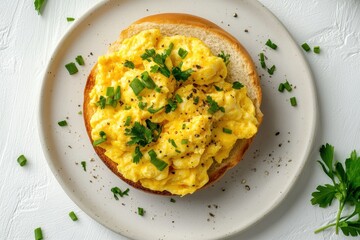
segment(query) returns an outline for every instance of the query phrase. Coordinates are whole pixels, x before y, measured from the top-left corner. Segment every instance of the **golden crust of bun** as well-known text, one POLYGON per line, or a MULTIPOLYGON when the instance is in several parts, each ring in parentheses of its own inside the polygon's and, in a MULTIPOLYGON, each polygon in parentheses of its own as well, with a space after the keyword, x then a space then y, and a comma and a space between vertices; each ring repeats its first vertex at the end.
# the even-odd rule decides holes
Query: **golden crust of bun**
MULTIPOLYGON (((255 105, 256 111, 256 117, 260 125, 263 116, 260 109, 262 94, 257 72, 254 64, 251 58, 245 49, 237 39, 215 24, 205 19, 193 15, 176 13, 165 13, 145 17, 133 23, 126 29, 121 32, 119 39, 110 46, 109 52, 117 51, 117 46, 124 40, 144 30, 154 28, 159 28, 164 36, 179 35, 192 36, 198 38, 207 44, 215 55, 219 53, 223 50, 231 55, 228 73, 227 81, 235 81, 232 76, 242 76, 240 82, 246 86, 248 90, 248 95, 255 105)), ((238 140, 231 151, 229 157, 220 164, 214 162, 208 171, 209 179, 208 183, 200 189, 212 184, 219 179, 230 169, 240 162, 253 139, 254 138, 238 140)), ((89 94, 94 86, 97 72, 97 65, 96 63, 88 77, 84 92, 83 115, 87 132, 92 143, 90 120, 95 111, 95 107, 90 104, 90 98, 89 94)), ((94 149, 101 160, 106 164, 109 169, 124 181, 136 188, 150 193, 162 195, 173 195, 167 191, 154 191, 143 187, 140 182, 134 182, 127 179, 117 170, 117 164, 105 155, 105 149, 95 145, 94 149)))

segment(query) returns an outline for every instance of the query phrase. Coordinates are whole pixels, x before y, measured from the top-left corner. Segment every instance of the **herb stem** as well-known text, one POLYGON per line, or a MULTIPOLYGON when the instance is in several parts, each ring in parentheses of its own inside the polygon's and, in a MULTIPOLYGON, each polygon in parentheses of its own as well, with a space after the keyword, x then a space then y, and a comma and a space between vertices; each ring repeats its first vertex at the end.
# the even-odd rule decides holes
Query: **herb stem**
POLYGON ((319 233, 327 229, 336 225, 336 223, 332 223, 332 224, 327 225, 320 228, 314 231, 315 234, 319 233))
POLYGON ((336 226, 335 224, 336 228, 335 226, 336 230, 336 234, 338 235, 339 231, 339 224, 342 211, 344 207, 344 203, 346 202, 342 202, 339 204, 339 208, 336 219, 336 226))

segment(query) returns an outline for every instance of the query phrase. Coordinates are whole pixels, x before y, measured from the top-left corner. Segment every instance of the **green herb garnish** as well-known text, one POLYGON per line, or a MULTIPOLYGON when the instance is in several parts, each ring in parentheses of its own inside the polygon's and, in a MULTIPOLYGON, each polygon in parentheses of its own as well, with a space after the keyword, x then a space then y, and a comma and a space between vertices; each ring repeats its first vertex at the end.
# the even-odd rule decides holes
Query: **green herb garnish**
POLYGON ((141 94, 140 93, 145 87, 144 83, 137 78, 134 78, 132 82, 130 83, 130 87, 131 87, 135 95, 141 94))
POLYGON ((84 171, 86 172, 86 161, 81 161, 81 165, 82 165, 84 171))
POLYGON ((76 215, 72 210, 69 214, 69 216, 73 221, 77 221, 78 219, 76 215))
POLYGON ((232 87, 234 89, 240 89, 245 86, 241 83, 239 82, 233 82, 232 87))
POLYGON ((272 75, 273 75, 274 71, 275 73, 276 67, 274 64, 272 67, 267 69, 269 74, 272 75))
POLYGON ((184 50, 186 49, 180 48, 179 47, 178 54, 183 60, 187 55, 188 53, 188 51, 184 50))
POLYGON ((64 127, 62 126, 67 126, 68 124, 66 120, 61 120, 63 121, 59 121, 58 124, 59 126, 64 127))
POLYGON ((126 118, 124 126, 130 126, 131 120, 131 116, 127 116, 127 118, 126 118))
POLYGON ((99 101, 95 104, 98 106, 102 109, 104 109, 106 105, 106 98, 102 96, 100 96, 99 101))
POLYGON ((185 145, 188 144, 189 140, 188 142, 188 139, 182 139, 181 142, 181 144, 185 145))
POLYGON ((225 54, 222 50, 221 53, 220 52, 217 56, 223 59, 224 62, 226 66, 229 64, 230 60, 230 54, 225 54))
POLYGON ((78 70, 75 64, 76 63, 71 62, 65 65, 65 66, 68 71, 70 75, 72 75, 78 72, 78 70))
POLYGON ((177 81, 185 81, 192 75, 190 74, 194 72, 192 69, 188 69, 184 71, 181 70, 183 64, 181 61, 180 63, 177 67, 173 67, 172 69, 172 73, 174 77, 177 81))
POLYGON ((85 65, 85 63, 83 57, 80 55, 78 55, 75 59, 77 63, 81 66, 85 65))
POLYGON ((193 98, 193 102, 195 106, 196 105, 199 103, 199 96, 197 96, 193 98))
POLYGON ((141 100, 138 104, 139 108, 143 110, 143 108, 144 110, 147 105, 147 103, 145 102, 141 102, 141 100))
POLYGON ((156 152, 154 150, 150 150, 148 153, 150 157, 150 162, 160 171, 164 170, 168 165, 165 161, 158 159, 157 156, 156 152))
POLYGON ((114 188, 111 188, 111 192, 113 193, 115 199, 118 200, 119 200, 119 197, 117 196, 124 197, 125 195, 128 196, 129 188, 128 188, 124 191, 123 192, 120 188, 116 187, 112 187, 114 188))
POLYGON ((146 122, 146 126, 142 125, 138 122, 135 122, 132 128, 130 129, 125 129, 125 134, 129 136, 131 136, 131 141, 127 142, 127 144, 132 145, 137 144, 144 147, 145 146, 150 143, 157 140, 160 135, 162 128, 160 124, 154 123, 147 119, 146 122))
POLYGON ((35 236, 35 240, 43 240, 42 228, 41 230, 40 226, 38 229, 37 227, 34 231, 35 236))
POLYGON ((152 79, 147 71, 146 71, 141 74, 141 78, 146 88, 151 89, 155 89, 156 85, 154 81, 152 79))
POLYGON ((173 139, 169 139, 168 142, 171 143, 172 146, 176 148, 177 148, 177 146, 174 140, 173 139))
POLYGON ((284 83, 280 83, 278 89, 279 92, 283 92, 285 88, 284 83))
POLYGON ((319 54, 320 54, 320 47, 319 46, 315 46, 313 49, 314 53, 319 54))
POLYGON ((320 151, 321 161, 318 161, 326 175, 330 178, 332 182, 331 184, 319 185, 312 194, 311 204, 318 205, 323 208, 330 206, 335 199, 339 202, 339 207, 335 222, 332 223, 315 230, 315 234, 321 232, 328 228, 335 227, 336 234, 339 234, 339 229, 347 236, 360 236, 360 163, 360 159, 355 150, 351 152, 350 156, 345 160, 345 169, 341 162, 334 162, 334 148, 331 144, 321 145, 320 151), (352 207, 354 211, 350 214, 343 214, 344 206, 352 207))
POLYGON ((283 84, 285 89, 289 92, 293 91, 292 90, 292 88, 289 82, 287 81, 283 84))
POLYGON ((149 113, 150 112, 152 114, 154 114, 162 110, 165 106, 160 107, 156 109, 155 110, 152 106, 147 109, 149 113))
POLYGON ((139 207, 138 208, 138 215, 143 216, 144 216, 145 211, 144 210, 143 208, 139 207))
POLYGON ((301 45, 303 49, 307 52, 311 50, 310 46, 306 43, 304 43, 301 45))
POLYGON ((44 4, 45 2, 45 0, 35 0, 34 3, 35 9, 38 13, 40 15, 44 4))
POLYGON ((219 86, 214 85, 214 86, 216 90, 216 91, 221 92, 219 91, 223 91, 223 88, 217 87, 219 86))
POLYGON ((128 68, 133 69, 135 68, 135 66, 133 62, 128 60, 127 59, 123 65, 128 68))
POLYGON ((291 97, 290 100, 291 106, 297 106, 297 102, 296 97, 291 97))
POLYGON ((264 53, 260 53, 260 59, 261 67, 265 69, 266 68, 265 57, 264 53))
POLYGON ((17 161, 22 168, 24 165, 26 165, 27 161, 26 157, 24 155, 20 155, 17 159, 17 161))
POLYGON ((168 99, 168 103, 169 104, 165 105, 165 113, 168 113, 172 111, 175 111, 177 107, 177 102, 171 99, 168 99))
POLYGON ((169 78, 171 74, 169 69, 168 68, 165 63, 166 59, 170 54, 173 48, 173 43, 170 43, 168 49, 165 50, 164 53, 160 54, 157 54, 154 49, 146 49, 144 54, 141 55, 141 58, 150 62, 151 60, 152 59, 157 65, 151 67, 151 71, 150 72, 154 73, 159 72, 165 76, 169 78))
POLYGON ((71 17, 67 17, 67 22, 71 22, 75 20, 75 18, 71 17))
POLYGON ((182 103, 183 101, 183 100, 179 94, 176 94, 175 97, 177 103, 182 103))
POLYGON ((103 131, 101 131, 99 132, 100 138, 96 140, 93 142, 93 146, 96 146, 106 141, 107 139, 106 133, 103 131))
POLYGON ((136 146, 135 151, 133 155, 133 162, 137 164, 137 162, 138 164, 143 155, 140 150, 140 147, 138 146, 136 146))
POLYGON ((269 39, 268 39, 265 45, 273 49, 274 50, 278 49, 277 48, 277 45, 274 43, 269 39))
POLYGON ((223 128, 223 132, 228 134, 232 134, 232 130, 231 129, 223 128))
POLYGON ((224 107, 220 107, 217 103, 217 102, 213 100, 211 96, 207 96, 206 102, 210 105, 209 106, 208 112, 212 114, 214 114, 218 111, 220 110, 221 112, 225 112, 225 111, 224 107))

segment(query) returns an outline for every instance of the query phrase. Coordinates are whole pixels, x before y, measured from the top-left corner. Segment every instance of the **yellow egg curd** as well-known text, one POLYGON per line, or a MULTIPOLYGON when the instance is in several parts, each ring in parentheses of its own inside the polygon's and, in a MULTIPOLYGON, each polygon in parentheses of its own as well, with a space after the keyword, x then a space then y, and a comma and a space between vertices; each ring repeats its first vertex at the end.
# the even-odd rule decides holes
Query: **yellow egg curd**
POLYGON ((157 191, 166 191, 181 196, 192 193, 203 186, 209 181, 208 170, 214 162, 220 163, 229 156, 230 151, 238 139, 247 139, 253 137, 257 131, 258 122, 255 116, 255 108, 251 100, 247 95, 247 89, 240 82, 230 83, 226 81, 227 73, 227 55, 214 56, 206 45, 197 38, 181 36, 163 36, 158 28, 143 31, 123 41, 116 51, 98 58, 97 73, 94 87, 90 94, 90 103, 96 109, 90 121, 92 130, 91 135, 97 145, 106 150, 105 155, 116 163, 119 171, 125 178, 135 182, 139 181, 143 187, 157 191))

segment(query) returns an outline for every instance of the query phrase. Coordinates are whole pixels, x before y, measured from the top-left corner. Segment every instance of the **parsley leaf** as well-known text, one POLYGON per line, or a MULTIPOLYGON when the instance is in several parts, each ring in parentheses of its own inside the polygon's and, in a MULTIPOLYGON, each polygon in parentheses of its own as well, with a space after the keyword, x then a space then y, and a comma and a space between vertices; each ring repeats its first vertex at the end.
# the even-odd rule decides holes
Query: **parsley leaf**
POLYGON ((140 144, 139 145, 144 147, 145 146, 153 141, 153 138, 152 131, 146 127, 137 122, 136 121, 131 129, 125 129, 125 134, 131 136, 131 141, 127 142, 128 145, 140 144))
POLYGON ((332 201, 336 199, 339 203, 339 209, 334 223, 329 224, 316 230, 315 233, 318 233, 334 226, 337 235, 340 229, 345 236, 360 236, 360 157, 358 157, 356 151, 353 151, 350 156, 345 162, 345 169, 341 162, 334 162, 334 147, 327 143, 320 148, 320 155, 322 161, 318 161, 326 175, 331 179, 332 184, 319 185, 316 189, 317 191, 313 192, 311 202, 314 205, 318 205, 324 208, 331 205, 332 201), (343 214, 343 210, 346 206, 355 206, 353 213, 347 215, 343 214))
POLYGON ((34 3, 35 9, 38 13, 40 16, 42 8, 46 0, 35 0, 34 3))
POLYGON ((135 163, 139 163, 139 162, 143 155, 140 150, 140 147, 138 146, 136 146, 135 151, 133 155, 133 162, 135 163))
POLYGON ((184 71, 181 70, 181 68, 183 64, 181 61, 180 63, 177 67, 173 67, 172 69, 172 73, 174 77, 177 81, 186 81, 191 75, 194 72, 193 69, 188 69, 184 71))
POLYGON ((217 55, 217 56, 223 59, 224 62, 226 66, 230 63, 230 54, 225 54, 224 51, 220 51, 222 52, 217 55))
POLYGON ((128 68, 133 69, 134 69, 135 66, 134 63, 128 60, 127 59, 123 65, 128 68))
POLYGON ((224 107, 220 107, 217 103, 217 102, 212 99, 211 96, 207 96, 206 102, 209 104, 209 107, 208 111, 209 113, 214 114, 218 111, 220 110, 221 112, 225 112, 225 111, 224 107))

